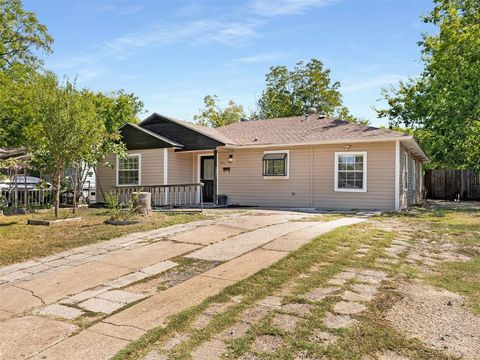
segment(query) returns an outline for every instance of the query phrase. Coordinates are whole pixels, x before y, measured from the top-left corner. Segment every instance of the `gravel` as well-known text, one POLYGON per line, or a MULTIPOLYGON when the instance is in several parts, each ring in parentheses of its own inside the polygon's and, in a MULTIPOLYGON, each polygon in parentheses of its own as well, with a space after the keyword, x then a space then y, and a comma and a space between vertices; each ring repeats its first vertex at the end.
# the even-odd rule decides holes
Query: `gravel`
POLYGON ((422 341, 427 347, 446 352, 454 356, 470 359, 480 359, 480 317, 476 316, 469 310, 463 297, 457 294, 444 290, 439 290, 430 286, 419 284, 403 285, 399 290, 405 297, 395 305, 387 314, 387 318, 393 326, 409 335, 422 341))

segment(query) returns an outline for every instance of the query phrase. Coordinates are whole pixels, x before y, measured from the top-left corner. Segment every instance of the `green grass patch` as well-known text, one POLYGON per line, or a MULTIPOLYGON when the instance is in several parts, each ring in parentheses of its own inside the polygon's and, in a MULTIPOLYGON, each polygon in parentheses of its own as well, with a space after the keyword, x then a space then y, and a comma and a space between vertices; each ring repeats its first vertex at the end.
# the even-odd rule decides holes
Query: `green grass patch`
POLYGON ((473 260, 466 262, 448 262, 441 265, 439 269, 440 274, 429 276, 427 279, 431 284, 465 296, 468 299, 470 307, 474 310, 477 315, 480 315, 480 257, 476 256, 473 260))
MULTIPOLYGON (((133 225, 121 226, 105 225, 104 221, 108 216, 105 210, 84 208, 77 210, 76 216, 82 217, 81 220, 56 224, 51 226, 39 226, 27 225, 27 219, 32 218, 51 218, 51 212, 41 213, 32 215, 0 216, 0 266, 49 255, 73 248, 106 240, 136 232, 145 231, 207 218, 201 214, 175 214, 155 213, 143 218, 141 223, 133 225)), ((62 210, 60 218, 70 216, 72 210, 62 210)))

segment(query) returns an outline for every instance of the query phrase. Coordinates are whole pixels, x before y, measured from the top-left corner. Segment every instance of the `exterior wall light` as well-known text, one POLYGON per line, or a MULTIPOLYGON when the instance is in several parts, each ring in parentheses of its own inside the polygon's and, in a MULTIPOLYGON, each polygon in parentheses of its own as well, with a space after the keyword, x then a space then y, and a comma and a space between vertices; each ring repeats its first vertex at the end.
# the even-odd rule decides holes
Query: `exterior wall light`
POLYGON ((345 151, 349 151, 351 147, 351 145, 344 145, 345 151))
POLYGON ((228 163, 233 163, 233 156, 234 155, 230 154, 228 159, 228 163))

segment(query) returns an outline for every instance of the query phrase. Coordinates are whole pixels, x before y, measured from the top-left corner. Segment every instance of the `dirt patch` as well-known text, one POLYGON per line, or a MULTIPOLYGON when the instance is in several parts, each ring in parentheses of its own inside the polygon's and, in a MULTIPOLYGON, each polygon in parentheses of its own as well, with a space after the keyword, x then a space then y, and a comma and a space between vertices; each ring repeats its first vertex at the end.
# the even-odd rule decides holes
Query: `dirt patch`
POLYGON ((312 308, 312 305, 308 304, 298 303, 289 303, 282 306, 282 311, 296 315, 302 317, 306 317, 309 315, 312 308))
POLYGON ((333 329, 348 328, 353 326, 357 324, 358 320, 348 317, 350 316, 344 315, 335 315, 331 313, 327 312, 325 317, 324 320, 325 325, 329 328, 333 329))
POLYGON ((293 332, 297 325, 297 323, 302 319, 295 316, 284 314, 277 314, 273 319, 273 324, 280 329, 286 332, 293 332))
POLYGON ((406 285, 399 289, 405 297, 391 308, 386 317, 395 327, 420 340, 428 347, 438 350, 447 352, 455 356, 471 359, 478 359, 480 355, 480 318, 470 312, 463 297, 454 293, 444 290, 439 290, 429 286, 418 284, 406 285))
POLYGON ((194 276, 212 269, 218 265, 218 263, 214 262, 199 260, 192 260, 187 264, 176 267, 163 273, 159 276, 127 287, 126 290, 148 296, 154 295, 159 291, 167 289, 183 282, 193 277, 194 276))
POLYGON ((319 329, 315 329, 313 333, 309 338, 310 343, 311 342, 316 343, 324 345, 328 345, 333 343, 337 340, 337 336, 331 333, 323 331, 319 329))
POLYGON ((396 353, 392 351, 385 351, 385 352, 377 354, 376 359, 381 360, 409 360, 408 358, 402 355, 396 353))
POLYGON ((282 339, 280 336, 270 335, 262 335, 258 337, 254 341, 253 345, 253 349, 258 352, 265 352, 269 353, 275 351, 282 346, 282 339))

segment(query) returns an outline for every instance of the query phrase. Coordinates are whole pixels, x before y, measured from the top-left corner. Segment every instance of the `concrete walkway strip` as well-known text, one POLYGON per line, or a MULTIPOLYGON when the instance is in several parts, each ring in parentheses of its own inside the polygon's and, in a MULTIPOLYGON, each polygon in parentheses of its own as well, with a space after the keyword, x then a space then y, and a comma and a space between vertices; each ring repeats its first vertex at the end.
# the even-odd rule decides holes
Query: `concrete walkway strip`
POLYGON ((18 360, 27 358, 65 339, 78 329, 76 326, 68 323, 37 316, 27 316, 23 317, 15 317, 1 323, 0 330, 0 359, 18 360))
POLYGON ((139 270, 157 263, 186 253, 199 248, 199 246, 190 244, 178 243, 170 241, 162 241, 136 248, 129 250, 123 251, 117 254, 104 257, 100 262, 107 264, 129 267, 131 269, 139 270))
POLYGON ((223 264, 202 274, 202 276, 205 276, 213 278, 228 280, 240 281, 254 274, 280 260, 284 257, 288 255, 288 253, 281 251, 276 251, 261 249, 256 249, 244 255, 223 264))
POLYGON ((42 306, 43 304, 42 300, 34 295, 31 291, 23 289, 13 286, 8 286, 0 289, 0 310, 7 312, 16 314, 20 314, 27 310, 38 306, 42 306))
POLYGON ((216 294, 235 282, 230 280, 213 279, 212 278, 199 275, 182 283, 157 294, 104 320, 106 322, 119 326, 124 325, 147 330, 157 326, 161 326, 165 324, 168 317, 188 308, 200 303, 208 297, 216 294))
POLYGON ((22 288, 32 291, 36 296, 40 298, 46 303, 55 302, 64 297, 70 294, 75 294, 85 290, 102 284, 108 281, 119 277, 132 271, 130 268, 124 266, 107 264, 98 262, 92 262, 75 267, 70 268, 64 271, 50 274, 21 284, 22 288))
POLYGON ((323 223, 313 223, 314 225, 283 236, 263 246, 266 249, 282 251, 295 251, 315 238, 338 227, 354 224, 365 221, 365 219, 357 218, 344 218, 341 219, 323 223))
POLYGON ((221 241, 229 237, 234 236, 246 231, 247 229, 243 228, 230 226, 222 224, 217 224, 215 225, 207 226, 202 228, 196 229, 181 233, 170 238, 171 240, 179 242, 192 243, 190 244, 209 245, 221 241))
POLYGON ((306 222, 287 222, 262 228, 229 238, 221 242, 205 247, 190 254, 186 257, 212 261, 226 261, 242 255, 277 238, 298 230, 315 225, 314 223, 306 222))
POLYGON ((122 339, 104 335, 86 330, 61 342, 38 354, 31 359, 40 360, 105 360, 109 359, 117 352, 127 345, 129 341, 122 339))
POLYGON ((59 304, 52 304, 40 309, 36 311, 37 314, 47 316, 57 317, 65 319, 71 320, 83 315, 85 313, 78 309, 63 305, 59 304))

